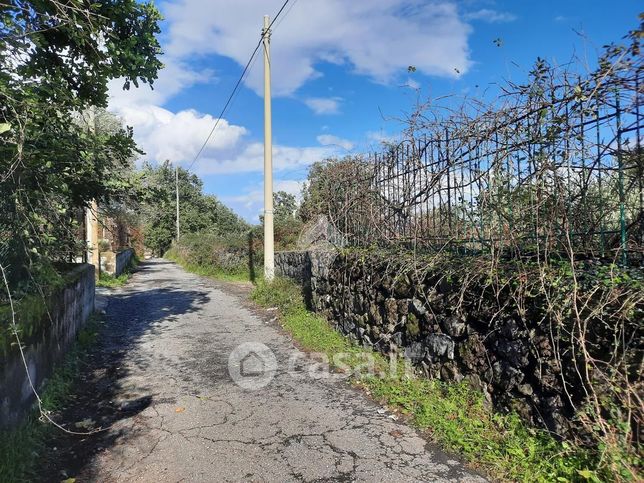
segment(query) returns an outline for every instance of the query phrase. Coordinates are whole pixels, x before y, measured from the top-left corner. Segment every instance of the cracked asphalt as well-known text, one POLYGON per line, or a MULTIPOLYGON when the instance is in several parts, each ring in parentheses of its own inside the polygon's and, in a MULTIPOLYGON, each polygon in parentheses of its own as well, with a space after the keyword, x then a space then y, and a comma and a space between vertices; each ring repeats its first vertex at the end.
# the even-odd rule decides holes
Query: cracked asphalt
POLYGON ((83 373, 75 401, 60 415, 63 420, 83 420, 82 428, 102 426, 110 429, 90 436, 62 435, 50 443, 51 460, 43 467, 42 480, 58 481, 72 476, 78 481, 127 482, 298 481, 463 481, 472 482, 485 480, 430 443, 418 433, 346 383, 339 374, 326 378, 309 377, 309 370, 317 361, 299 351, 267 311, 254 310, 244 297, 244 290, 196 276, 165 260, 157 259, 145 262, 124 288, 111 292, 107 299, 105 324, 95 353, 83 373), (258 390, 243 389, 232 381, 228 369, 229 354, 243 342, 262 342, 274 352, 278 364, 271 383, 258 390), (299 361, 295 370, 286 370, 293 356, 299 361))

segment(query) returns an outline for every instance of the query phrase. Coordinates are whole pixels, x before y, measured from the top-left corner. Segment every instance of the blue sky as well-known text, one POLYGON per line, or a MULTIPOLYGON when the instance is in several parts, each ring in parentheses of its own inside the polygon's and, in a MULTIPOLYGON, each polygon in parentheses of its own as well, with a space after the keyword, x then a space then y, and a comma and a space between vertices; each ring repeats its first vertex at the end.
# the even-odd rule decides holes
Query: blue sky
MULTIPOLYGON (((272 42, 273 94, 274 189, 299 193, 309 165, 317 160, 378 149, 379 142, 396 136, 401 130, 400 120, 417 102, 445 95, 493 96, 499 83, 524 80, 537 56, 561 65, 575 57, 592 68, 602 45, 619 39, 638 24, 638 2, 630 0, 562 0, 558 1, 496 0, 291 0, 281 20, 274 27, 272 42), (416 66, 416 72, 408 73, 408 65, 416 66)), ((177 0, 157 4, 163 14, 161 41, 166 65, 152 91, 147 86, 123 92, 118 81, 112 81, 110 108, 134 128, 136 141, 147 153, 144 159, 155 163, 169 159, 188 168, 208 134, 258 40, 264 14, 274 15, 284 0, 177 0)), ((205 191, 216 195, 247 220, 255 223, 262 208, 263 112, 262 89, 263 63, 259 55, 247 78, 193 169, 204 181, 205 191)))

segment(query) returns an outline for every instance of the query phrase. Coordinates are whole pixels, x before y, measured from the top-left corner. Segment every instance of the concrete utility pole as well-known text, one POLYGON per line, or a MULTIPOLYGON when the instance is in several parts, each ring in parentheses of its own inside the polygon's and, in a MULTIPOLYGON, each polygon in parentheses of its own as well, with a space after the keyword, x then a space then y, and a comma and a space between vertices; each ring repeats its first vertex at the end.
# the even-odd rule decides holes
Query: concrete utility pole
POLYGON ((269 281, 273 280, 274 276, 274 238, 273 215, 273 193, 272 170, 272 133, 271 116, 270 55, 270 42, 269 17, 265 14, 262 35, 264 50, 264 161, 264 271, 265 279, 269 281))
MULTIPOLYGON (((90 208, 86 209, 86 217, 85 221, 86 231, 87 253, 87 262, 95 266, 95 276, 97 280, 100 275, 100 264, 99 241, 98 208, 96 201, 92 200, 90 208)), ((96 131, 96 113, 94 107, 90 107, 87 112, 88 116, 88 131, 94 134, 96 131)))
POLYGON ((98 279, 100 272, 99 243, 99 228, 97 216, 98 212, 98 207, 96 201, 92 200, 90 208, 86 209, 86 238, 88 251, 87 252, 87 262, 95 266, 95 275, 98 279))
POLYGON ((178 168, 179 170, 178 164, 175 167, 175 180, 176 202, 176 240, 178 243, 180 235, 180 228, 179 205, 179 185, 178 168))

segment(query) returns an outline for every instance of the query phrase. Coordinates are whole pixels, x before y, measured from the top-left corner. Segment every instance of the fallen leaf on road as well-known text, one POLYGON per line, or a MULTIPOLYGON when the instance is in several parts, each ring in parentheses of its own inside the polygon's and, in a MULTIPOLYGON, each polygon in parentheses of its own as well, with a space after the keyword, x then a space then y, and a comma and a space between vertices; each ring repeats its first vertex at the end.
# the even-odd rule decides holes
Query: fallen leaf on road
POLYGON ((76 482, 76 478, 71 477, 61 481, 61 483, 74 483, 76 482))
POLYGON ((180 413, 184 411, 185 411, 185 407, 177 407, 175 410, 176 413, 180 413))
POLYGON ((396 438, 400 438, 403 434, 400 430, 393 430, 389 433, 392 437, 396 438))

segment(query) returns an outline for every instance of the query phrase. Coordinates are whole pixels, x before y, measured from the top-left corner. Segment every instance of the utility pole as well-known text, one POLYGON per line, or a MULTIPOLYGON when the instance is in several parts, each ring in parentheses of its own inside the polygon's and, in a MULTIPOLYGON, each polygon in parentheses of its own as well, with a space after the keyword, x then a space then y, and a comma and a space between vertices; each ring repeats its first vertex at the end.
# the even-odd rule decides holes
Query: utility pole
POLYGON ((266 281, 272 281, 274 277, 274 249, 273 204, 272 159, 271 91, 270 80, 271 80, 270 69, 270 42, 269 17, 265 15, 262 33, 262 37, 264 49, 264 164, 264 273, 266 281))
POLYGON ((98 212, 98 207, 96 201, 92 200, 89 208, 86 208, 86 218, 85 222, 86 230, 87 254, 86 258, 88 263, 94 265, 96 278, 98 279, 100 272, 99 240, 99 229, 97 216, 98 212))
MULTIPOLYGON (((96 200, 92 200, 89 208, 86 208, 85 224, 86 230, 87 253, 86 258, 89 263, 94 265, 95 269, 95 276, 97 280, 100 276, 100 264, 99 241, 98 210, 98 206, 96 200)), ((94 106, 87 109, 88 121, 88 131, 94 135, 96 131, 96 114, 94 106)))
POLYGON ((179 242, 180 232, 180 228, 179 205, 179 183, 178 168, 179 170, 178 164, 175 167, 175 180, 176 202, 176 241, 179 242))

